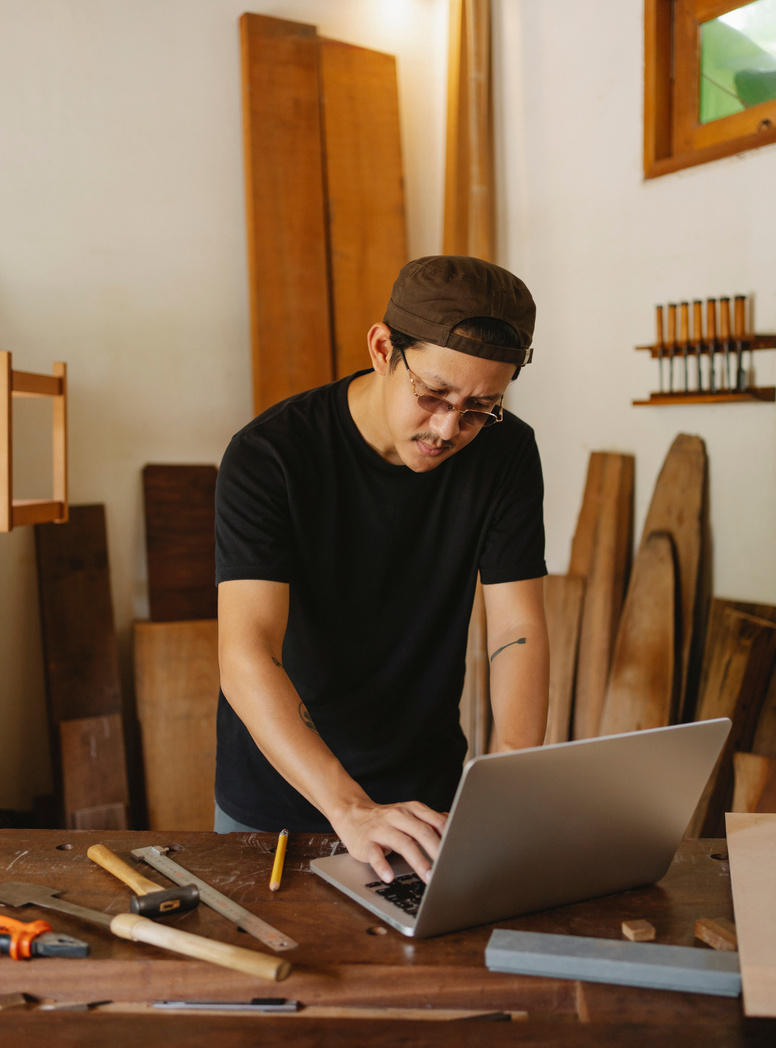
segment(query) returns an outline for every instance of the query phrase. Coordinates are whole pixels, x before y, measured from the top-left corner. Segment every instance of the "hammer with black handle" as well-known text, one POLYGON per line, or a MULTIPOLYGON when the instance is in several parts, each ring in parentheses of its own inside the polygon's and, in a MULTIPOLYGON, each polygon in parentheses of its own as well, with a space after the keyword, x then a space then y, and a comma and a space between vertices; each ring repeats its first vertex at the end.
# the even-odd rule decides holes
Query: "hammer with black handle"
POLYGON ((196 908, 199 902, 199 890, 194 884, 165 889, 144 876, 120 858, 103 844, 96 844, 88 848, 87 853, 88 857, 129 886, 136 894, 130 901, 130 911, 152 919, 174 913, 183 913, 196 908))

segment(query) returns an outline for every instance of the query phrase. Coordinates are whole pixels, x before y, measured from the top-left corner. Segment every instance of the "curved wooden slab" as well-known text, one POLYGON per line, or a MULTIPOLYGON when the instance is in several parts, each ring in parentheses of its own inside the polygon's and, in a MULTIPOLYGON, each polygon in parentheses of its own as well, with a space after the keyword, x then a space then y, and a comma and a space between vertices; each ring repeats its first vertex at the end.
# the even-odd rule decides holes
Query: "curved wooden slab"
POLYGON ((673 544, 670 536, 664 532, 653 532, 644 541, 635 560, 617 636, 601 725, 601 735, 666 726, 673 721, 675 709, 675 607, 676 587, 673 544))
POLYGON ((569 574, 582 576, 586 582, 580 634, 573 716, 573 738, 579 739, 598 736, 606 687, 630 566, 633 530, 633 491, 635 462, 633 455, 593 452, 590 457, 584 497, 572 546, 569 574))
POLYGON ((658 477, 642 534, 642 547, 652 532, 663 531, 671 535, 675 550, 679 596, 677 633, 678 649, 680 653, 678 715, 680 720, 686 706, 694 701, 699 663, 701 633, 697 622, 703 590, 701 575, 706 497, 707 460, 704 441, 698 436, 679 434, 669 450, 658 477))

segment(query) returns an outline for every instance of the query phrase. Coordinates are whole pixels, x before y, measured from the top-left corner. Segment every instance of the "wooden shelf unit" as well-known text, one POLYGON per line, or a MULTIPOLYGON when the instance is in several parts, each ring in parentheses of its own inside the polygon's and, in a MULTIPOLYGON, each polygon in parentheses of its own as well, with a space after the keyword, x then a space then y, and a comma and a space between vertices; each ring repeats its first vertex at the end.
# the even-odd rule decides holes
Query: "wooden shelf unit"
MULTIPOLYGON (((648 398, 632 401, 633 406, 668 406, 686 404, 735 403, 746 402, 776 402, 776 387, 748 387, 742 390, 732 389, 722 389, 714 392, 699 389, 677 392, 651 392, 648 398)), ((776 349, 776 334, 755 334, 744 339, 744 352, 776 349)), ((635 350, 649 352, 653 359, 660 359, 660 349, 659 345, 639 345, 635 350)), ((687 348, 687 356, 690 361, 698 359, 698 343, 688 343, 687 348)), ((675 363, 684 364, 684 346, 677 343, 673 359, 675 363)), ((700 347, 700 355, 707 358, 710 354, 710 346, 703 342, 700 347)), ((723 351, 719 342, 715 346, 715 356, 723 356, 723 351)), ((670 358, 666 347, 663 347, 663 360, 668 362, 670 358)), ((735 340, 731 339, 731 358, 735 355, 732 346, 735 340)))
POLYGON ((10 532, 14 527, 49 522, 66 522, 68 517, 67 468, 67 396, 66 365, 63 361, 54 363, 52 376, 12 370, 12 353, 0 350, 0 532, 10 532), (51 499, 13 499, 13 399, 17 397, 51 397, 53 405, 53 495, 51 499))

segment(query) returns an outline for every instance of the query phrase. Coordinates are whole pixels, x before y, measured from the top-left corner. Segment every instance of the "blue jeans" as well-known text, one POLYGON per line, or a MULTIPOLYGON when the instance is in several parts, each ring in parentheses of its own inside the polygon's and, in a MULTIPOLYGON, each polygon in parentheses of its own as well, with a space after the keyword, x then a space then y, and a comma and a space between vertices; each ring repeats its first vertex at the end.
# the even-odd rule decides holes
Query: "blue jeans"
POLYGON ((214 830, 217 833, 246 832, 266 832, 241 823, 234 819, 222 810, 216 802, 215 807, 214 830))

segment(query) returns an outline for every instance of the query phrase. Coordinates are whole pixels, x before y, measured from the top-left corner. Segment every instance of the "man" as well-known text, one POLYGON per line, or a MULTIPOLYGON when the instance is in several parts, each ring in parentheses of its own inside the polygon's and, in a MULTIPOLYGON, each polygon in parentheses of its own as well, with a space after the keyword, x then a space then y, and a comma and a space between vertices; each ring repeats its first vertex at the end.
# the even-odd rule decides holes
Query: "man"
POLYGON ((370 328, 367 340, 373 369, 291 398, 263 413, 233 438, 219 472, 217 495, 217 565, 221 677, 216 785, 217 829, 335 831, 353 856, 370 864, 385 882, 393 878, 386 854, 395 850, 427 881, 466 751, 458 710, 464 673, 467 631, 478 570, 484 587, 495 739, 501 751, 543 743, 548 689, 548 656, 543 604, 544 547, 541 469, 532 430, 501 406, 508 385, 529 359, 536 307, 524 283, 500 267, 466 256, 433 256, 412 261, 399 274, 383 321, 370 328))

